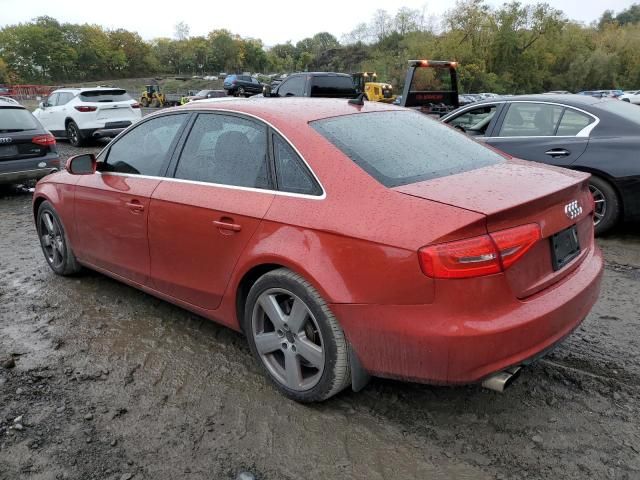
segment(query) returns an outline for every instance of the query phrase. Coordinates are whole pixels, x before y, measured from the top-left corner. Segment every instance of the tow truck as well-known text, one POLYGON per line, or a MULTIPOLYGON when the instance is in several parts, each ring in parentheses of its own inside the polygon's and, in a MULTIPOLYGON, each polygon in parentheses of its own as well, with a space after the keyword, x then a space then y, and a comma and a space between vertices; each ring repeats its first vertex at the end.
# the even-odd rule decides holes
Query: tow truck
POLYGON ((458 63, 454 61, 410 60, 405 80, 402 98, 400 102, 401 106, 417 109, 423 113, 440 117, 459 107, 457 72, 458 63))

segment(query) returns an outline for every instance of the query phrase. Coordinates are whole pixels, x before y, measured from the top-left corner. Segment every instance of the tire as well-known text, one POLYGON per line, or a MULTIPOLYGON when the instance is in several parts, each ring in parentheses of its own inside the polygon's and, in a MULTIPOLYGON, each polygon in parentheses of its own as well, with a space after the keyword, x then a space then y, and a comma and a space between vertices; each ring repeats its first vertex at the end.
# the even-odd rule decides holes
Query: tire
POLYGON ((86 139, 77 125, 74 121, 70 121, 67 125, 66 131, 67 137, 71 145, 75 147, 82 147, 87 143, 86 139))
POLYGON ((600 177, 591 176, 589 187, 595 201, 594 219, 595 235, 599 236, 604 234, 616 225, 619 219, 621 211, 621 206, 619 198, 616 192, 610 183, 600 177))
POLYGON ((631 99, 626 98, 621 100, 629 103, 631 103, 630 100, 631 99))
POLYGON ((245 91, 243 87, 238 87, 237 91, 236 92, 236 96, 240 97, 245 96, 245 91))
POLYGON ((147 108, 149 106, 149 102, 147 98, 145 97, 143 97, 140 102, 142 106, 143 107, 147 108))
POLYGON ((82 268, 78 262, 71 248, 63 225, 57 213, 49 201, 44 201, 39 207, 37 212, 36 223, 37 230, 42 250, 48 264, 55 273, 62 276, 68 276, 78 273, 82 268))
POLYGON ((154 98, 151 103, 151 107, 155 108, 159 108, 161 105, 160 101, 156 98, 154 98))
POLYGON ((299 275, 287 269, 281 268, 267 273, 258 279, 249 291, 245 305, 243 325, 251 351, 277 389, 290 399, 303 403, 323 401, 338 393, 351 384, 351 380, 347 342, 343 332, 326 303, 312 285, 299 275), (293 309, 298 313, 291 319, 293 309))

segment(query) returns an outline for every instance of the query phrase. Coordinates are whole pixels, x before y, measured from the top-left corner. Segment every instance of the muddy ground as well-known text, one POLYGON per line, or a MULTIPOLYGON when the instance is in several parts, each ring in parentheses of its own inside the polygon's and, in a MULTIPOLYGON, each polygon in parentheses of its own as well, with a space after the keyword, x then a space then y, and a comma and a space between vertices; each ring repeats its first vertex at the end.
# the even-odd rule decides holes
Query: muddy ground
MULTIPOLYGON (((348 391, 321 405, 299 405, 281 397, 260 373, 242 336, 94 272, 87 272, 75 278, 60 278, 51 272, 41 254, 33 225, 29 192, 6 191, 0 195, 0 360, 0 480, 29 479, 232 479, 245 470, 259 479, 606 479, 640 479, 640 225, 627 225, 601 241, 607 261, 601 298, 580 329, 549 356, 528 368, 503 395, 476 386, 450 388, 374 380, 359 394, 348 391)), ((61 144, 64 155, 77 150, 61 144)))

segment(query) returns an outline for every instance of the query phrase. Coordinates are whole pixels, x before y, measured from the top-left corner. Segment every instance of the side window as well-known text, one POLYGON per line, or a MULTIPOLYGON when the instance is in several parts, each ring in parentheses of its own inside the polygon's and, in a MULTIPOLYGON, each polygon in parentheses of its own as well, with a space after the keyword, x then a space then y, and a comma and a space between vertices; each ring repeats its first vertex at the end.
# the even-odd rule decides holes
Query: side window
POLYGON ((279 137, 274 135, 273 140, 274 149, 276 164, 276 170, 278 189, 285 192, 314 195, 321 195, 322 190, 291 146, 279 137))
POLYGON ((563 110, 562 106, 548 104, 534 103, 511 103, 502 125, 499 135, 503 137, 526 136, 554 136, 563 110))
POLYGON ((68 92, 64 92, 66 93, 60 93, 58 97, 57 105, 59 106, 67 104, 73 97, 73 94, 68 92))
POLYGON ((278 90, 278 96, 304 96, 304 88, 306 80, 305 76, 300 75, 300 76, 291 77, 283 82, 278 90))
POLYGON ((58 93, 54 93, 47 98, 47 101, 46 105, 50 107, 55 106, 57 106, 58 98, 60 94, 58 93))
POLYGON ((566 108, 559 125, 556 135, 559 136, 575 136, 583 129, 594 121, 592 117, 577 111, 570 108, 566 108))
POLYGON ((200 114, 196 120, 187 140, 175 172, 175 178, 220 184, 265 189, 272 188, 267 160, 267 135, 265 126, 254 121, 230 115, 212 114, 200 114))
POLYGON ((487 105, 469 110, 450 120, 448 124, 470 135, 481 136, 485 135, 489 125, 497 110, 497 105, 487 105))
POLYGON ((103 170, 104 171, 153 176, 158 176, 162 174, 161 170, 167 158, 171 146, 188 115, 187 113, 168 115, 152 119, 141 124, 128 132, 110 147, 103 170))

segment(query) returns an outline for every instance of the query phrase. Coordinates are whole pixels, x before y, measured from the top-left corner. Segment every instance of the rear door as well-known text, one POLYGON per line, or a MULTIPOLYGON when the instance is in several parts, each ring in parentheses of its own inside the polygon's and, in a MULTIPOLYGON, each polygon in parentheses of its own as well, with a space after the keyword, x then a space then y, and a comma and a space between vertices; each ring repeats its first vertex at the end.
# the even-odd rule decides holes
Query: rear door
POLYGON ((261 222, 274 198, 272 173, 268 152, 267 127, 258 121, 241 116, 215 113, 200 113, 196 119, 180 154, 175 168, 174 179, 163 180, 152 194, 149 221, 149 243, 151 259, 151 274, 154 287, 159 291, 200 308, 215 309, 219 306, 236 262, 261 222))
POLYGON ((506 110, 490 137, 484 138, 487 143, 509 154, 518 158, 560 166, 568 166, 575 162, 584 152, 588 144, 590 130, 598 119, 586 112, 574 108, 552 103, 532 102, 510 102, 505 106, 506 110))
POLYGON ((145 286, 149 278, 149 248, 147 234, 147 225, 149 218, 149 204, 151 195, 161 181, 184 124, 189 113, 178 113, 155 117, 141 123, 110 145, 99 165, 99 171, 92 175, 82 176, 77 184, 75 196, 76 229, 79 241, 74 247, 79 258, 108 271, 145 286))
POLYGON ((57 104, 59 93, 52 93, 44 102, 45 108, 41 108, 37 113, 38 119, 44 127, 55 135, 59 135, 63 134, 64 129, 60 130, 55 128, 53 121, 54 115, 54 109, 57 104))

